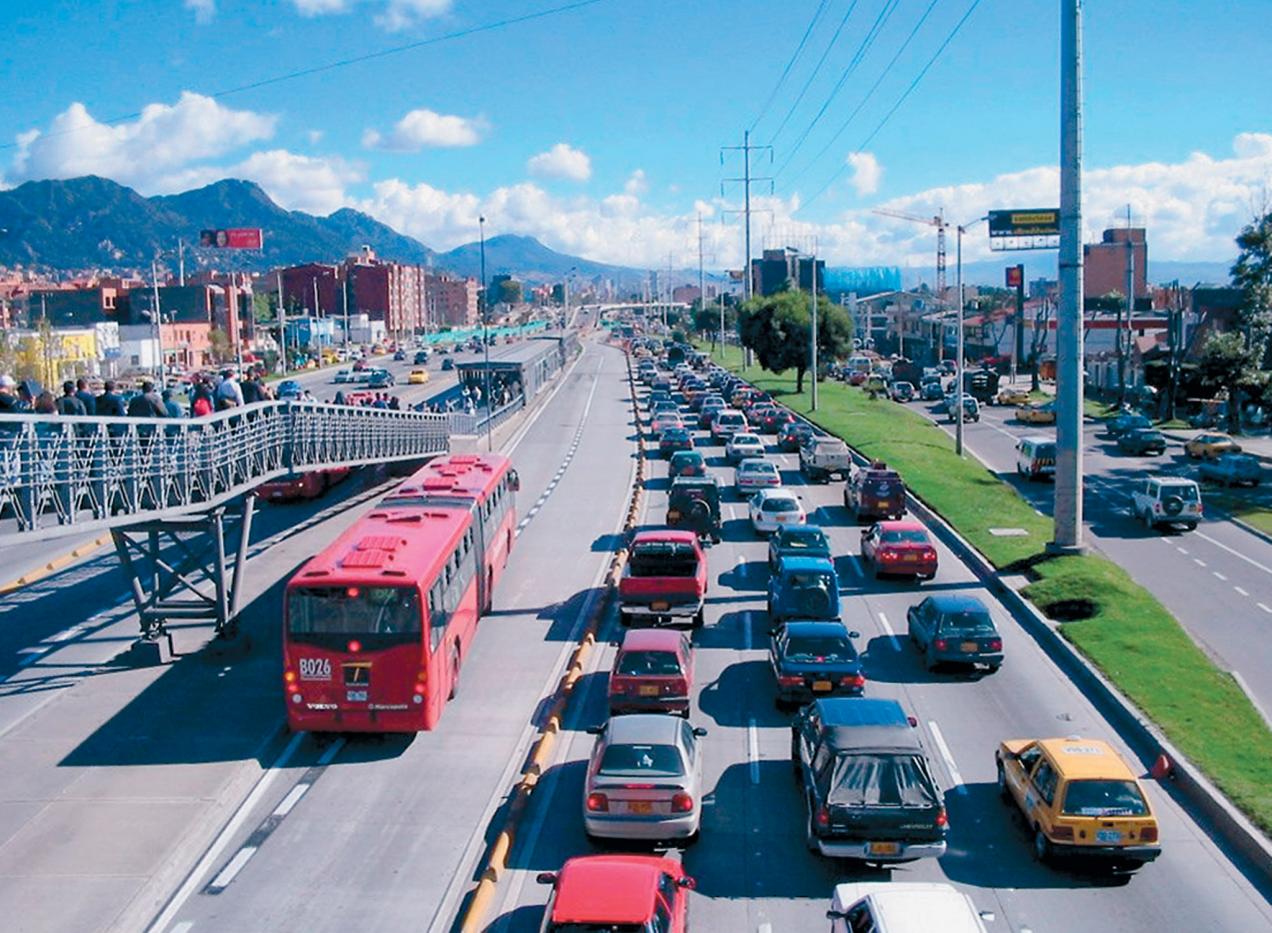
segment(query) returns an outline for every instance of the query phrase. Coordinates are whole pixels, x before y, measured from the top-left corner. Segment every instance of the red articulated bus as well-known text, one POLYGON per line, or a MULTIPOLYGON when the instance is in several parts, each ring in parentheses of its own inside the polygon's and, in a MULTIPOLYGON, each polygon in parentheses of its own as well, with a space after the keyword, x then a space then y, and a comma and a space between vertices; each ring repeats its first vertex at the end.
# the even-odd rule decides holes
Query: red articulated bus
POLYGON ((480 614, 490 609, 493 588, 507 561, 515 535, 515 494, 520 483, 508 459, 497 455, 440 457, 419 470, 323 551, 305 564, 287 584, 283 643, 284 681, 289 727, 294 731, 367 732, 409 732, 435 727, 447 700, 455 695, 461 663, 467 655, 480 614))

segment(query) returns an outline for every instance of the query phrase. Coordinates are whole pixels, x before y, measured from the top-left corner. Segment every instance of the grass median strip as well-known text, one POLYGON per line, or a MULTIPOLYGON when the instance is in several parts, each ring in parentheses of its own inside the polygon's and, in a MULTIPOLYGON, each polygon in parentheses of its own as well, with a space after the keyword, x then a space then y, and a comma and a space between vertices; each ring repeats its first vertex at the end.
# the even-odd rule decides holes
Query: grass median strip
MULTIPOLYGON (((1060 623, 1062 633, 1160 727, 1264 833, 1272 832, 1272 732, 1232 677, 1215 666, 1160 603, 1115 564, 1100 556, 1049 558, 1043 553, 1053 526, 1009 485, 973 458, 958 458, 948 435, 916 412, 838 382, 819 383, 819 411, 811 413, 809 392, 795 393, 793 374, 777 376, 752 365, 742 375, 786 405, 844 439, 867 456, 882 459, 901 472, 910 490, 946 519, 998 569, 1025 573, 1033 580, 1023 594, 1060 623), (990 529, 1021 529, 1026 534, 996 535, 990 529)), ((734 371, 741 371, 738 348, 727 348, 715 358, 734 371)))

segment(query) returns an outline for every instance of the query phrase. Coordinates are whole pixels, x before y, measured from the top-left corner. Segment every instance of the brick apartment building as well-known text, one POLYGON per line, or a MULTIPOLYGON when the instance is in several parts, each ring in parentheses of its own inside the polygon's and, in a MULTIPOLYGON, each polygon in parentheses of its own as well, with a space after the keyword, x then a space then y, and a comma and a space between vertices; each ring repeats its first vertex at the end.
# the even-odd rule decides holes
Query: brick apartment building
POLYGON ((473 278, 458 278, 443 274, 427 274, 426 297, 429 324, 444 326, 472 326, 479 322, 479 285, 473 278))
POLYGON ((1137 301, 1150 297, 1147 281, 1147 245, 1145 228, 1129 228, 1105 229, 1101 243, 1084 244, 1084 298, 1096 298, 1115 292, 1125 295, 1127 288, 1128 261, 1134 260, 1134 296, 1137 301))

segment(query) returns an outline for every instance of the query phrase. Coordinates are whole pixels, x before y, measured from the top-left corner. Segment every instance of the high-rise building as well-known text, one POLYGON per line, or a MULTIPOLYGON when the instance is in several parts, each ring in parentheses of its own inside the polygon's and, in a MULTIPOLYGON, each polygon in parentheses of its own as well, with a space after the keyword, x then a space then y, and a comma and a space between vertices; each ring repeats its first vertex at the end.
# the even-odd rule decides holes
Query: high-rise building
POLYGON ((1115 292, 1123 295, 1127 292, 1128 263, 1134 260, 1134 297, 1138 300, 1149 296, 1147 281, 1147 245, 1145 228, 1128 227, 1105 229, 1101 242, 1084 245, 1084 298, 1097 298, 1115 292))
MULTIPOLYGON (((753 294, 765 296, 774 294, 786 288, 789 281, 802 290, 811 290, 813 281, 813 259, 788 248, 764 249, 761 259, 752 259, 750 268, 753 294)), ((825 261, 818 259, 816 263, 817 287, 819 292, 824 292, 825 261)))

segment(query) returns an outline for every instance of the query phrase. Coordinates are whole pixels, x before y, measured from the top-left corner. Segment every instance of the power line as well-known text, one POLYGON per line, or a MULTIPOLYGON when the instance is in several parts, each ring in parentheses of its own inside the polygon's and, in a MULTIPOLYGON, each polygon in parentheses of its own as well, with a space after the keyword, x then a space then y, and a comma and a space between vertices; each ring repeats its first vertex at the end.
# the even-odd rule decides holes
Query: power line
MULTIPOLYGON (((580 9, 601 3, 606 0, 576 0, 574 2, 458 30, 452 32, 359 55, 264 78, 251 82, 213 92, 205 96, 217 99, 374 60, 495 30, 580 9)), ((113 125, 136 119, 144 115, 142 110, 101 121, 104 125, 113 125)), ((44 134, 40 138, 54 138, 83 130, 88 127, 74 127, 63 130, 44 134)), ((15 148, 18 143, 0 143, 0 151, 15 148)))
POLYGON ((883 27, 901 0, 888 0, 881 9, 876 19, 833 88, 810 123, 804 130, 791 148, 784 161, 775 173, 775 177, 780 176, 829 107, 876 40, 883 27))
POLYGON ((750 127, 752 132, 766 113, 789 74, 793 66, 805 47, 808 39, 826 7, 828 0, 820 0, 819 4, 814 13, 799 43, 782 72, 776 84, 750 127))
POLYGON ((795 110, 802 100, 812 82, 816 77, 830 52, 836 43, 849 18, 857 5, 858 0, 852 0, 847 10, 841 19, 833 34, 831 39, 799 93, 776 130, 770 138, 770 144, 778 137, 789 121, 795 110))
MULTIPOLYGON (((876 127, 856 148, 855 152, 862 152, 888 122, 909 96, 913 92, 936 61, 956 36, 970 16, 980 4, 981 0, 973 0, 970 6, 939 47, 876 127)), ((800 205, 802 210, 823 194, 843 173, 850 165, 846 162, 837 169, 821 188, 800 205)))
POLYGON ((805 174, 813 165, 817 163, 838 140, 875 93, 917 34, 940 0, 932 0, 927 8, 897 51, 874 83, 856 107, 831 138, 805 166, 790 181, 791 185, 805 174))

